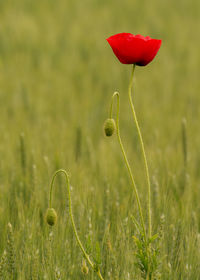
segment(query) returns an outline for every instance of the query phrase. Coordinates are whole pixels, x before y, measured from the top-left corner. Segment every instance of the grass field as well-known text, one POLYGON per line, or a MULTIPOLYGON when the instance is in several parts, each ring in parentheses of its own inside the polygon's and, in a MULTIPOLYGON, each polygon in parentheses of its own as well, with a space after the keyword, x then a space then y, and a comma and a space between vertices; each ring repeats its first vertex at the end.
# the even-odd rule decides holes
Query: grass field
POLYGON ((104 279, 116 280, 141 279, 140 273, 135 265, 134 242, 132 236, 137 232, 131 219, 133 214, 137 217, 137 206, 128 175, 116 137, 108 139, 103 135, 103 124, 108 115, 111 96, 115 90, 120 92, 121 100, 120 119, 121 135, 132 167, 135 175, 143 208, 147 216, 147 190, 144 167, 137 132, 133 124, 127 93, 131 67, 119 63, 105 39, 111 35, 121 32, 148 35, 154 38, 162 39, 162 46, 155 60, 146 67, 137 67, 135 72, 134 95, 135 105, 143 136, 150 169, 150 176, 152 187, 152 196, 153 232, 157 232, 162 222, 164 235, 160 252, 160 272, 162 280, 200 280, 200 128, 200 86, 199 71, 200 57, 199 16, 200 4, 199 0, 187 1, 130 0, 118 1, 111 0, 59 1, 48 0, 38 1, 24 0, 14 1, 0 1, 0 279, 8 280, 13 279, 49 279, 71 280, 84 279, 97 279, 96 274, 90 270, 87 276, 81 270, 83 257, 74 236, 69 216, 67 194, 64 177, 60 175, 56 180, 53 195, 53 206, 59 215, 57 225, 51 228, 43 220, 48 205, 50 181, 54 172, 60 168, 66 169, 70 176, 71 191, 74 217, 81 240, 86 248, 91 248, 92 255, 101 258, 101 269, 104 279), (187 164, 184 164, 183 118, 186 120, 186 128, 187 164))

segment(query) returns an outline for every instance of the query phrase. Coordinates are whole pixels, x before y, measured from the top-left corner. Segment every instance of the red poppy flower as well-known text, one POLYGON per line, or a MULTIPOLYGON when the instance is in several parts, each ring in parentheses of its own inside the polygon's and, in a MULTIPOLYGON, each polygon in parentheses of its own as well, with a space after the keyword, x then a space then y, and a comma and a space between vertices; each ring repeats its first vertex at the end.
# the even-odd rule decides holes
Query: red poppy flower
POLYGON ((144 66, 151 62, 153 60, 157 53, 161 45, 162 40, 153 39, 149 37, 150 36, 145 37, 141 35, 134 35, 130 33, 119 33, 108 38, 107 40, 111 47, 114 53, 122 64, 135 64, 140 66, 144 66))

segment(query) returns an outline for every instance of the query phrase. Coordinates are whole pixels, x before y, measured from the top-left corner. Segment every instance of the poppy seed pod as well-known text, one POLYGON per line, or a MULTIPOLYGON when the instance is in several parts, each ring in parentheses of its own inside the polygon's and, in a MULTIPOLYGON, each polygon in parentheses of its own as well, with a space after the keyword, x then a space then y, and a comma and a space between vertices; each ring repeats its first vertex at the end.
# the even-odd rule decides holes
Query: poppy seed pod
POLYGON ((48 208, 46 214, 46 221, 48 225, 52 226, 56 224, 57 220, 57 214, 54 208, 48 208))
POLYGON ((112 136, 116 129, 116 127, 115 120, 111 118, 109 118, 105 121, 104 125, 104 129, 105 135, 109 137, 110 136, 112 136))

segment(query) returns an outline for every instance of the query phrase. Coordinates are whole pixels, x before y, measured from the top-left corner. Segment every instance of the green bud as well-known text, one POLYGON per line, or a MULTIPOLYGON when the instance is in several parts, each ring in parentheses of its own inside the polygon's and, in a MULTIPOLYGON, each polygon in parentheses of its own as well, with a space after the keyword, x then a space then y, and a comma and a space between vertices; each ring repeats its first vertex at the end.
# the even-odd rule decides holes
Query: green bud
POLYGON ((53 209, 55 208, 48 208, 46 214, 46 221, 48 225, 52 226, 56 224, 57 220, 57 214, 55 210, 53 209))
POLYGON ((104 129, 105 135, 109 137, 110 136, 112 136, 116 129, 116 127, 115 120, 111 118, 109 118, 105 121, 104 125, 104 129))

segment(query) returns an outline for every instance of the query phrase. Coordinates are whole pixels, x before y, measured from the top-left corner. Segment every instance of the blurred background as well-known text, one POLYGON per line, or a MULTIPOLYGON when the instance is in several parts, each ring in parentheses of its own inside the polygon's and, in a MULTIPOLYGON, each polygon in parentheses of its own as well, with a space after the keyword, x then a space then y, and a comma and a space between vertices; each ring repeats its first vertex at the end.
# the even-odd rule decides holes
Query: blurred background
MULTIPOLYGON (((146 203, 146 194, 145 176, 138 138, 132 119, 127 92, 131 66, 120 64, 107 42, 106 38, 117 33, 126 32, 162 39, 162 46, 153 62, 147 66, 136 68, 133 94, 137 113, 143 135, 150 168, 153 191, 153 211, 155 229, 159 223, 159 217, 164 213, 166 217, 167 229, 170 235, 180 221, 184 236, 199 232, 199 205, 200 155, 199 151, 200 135, 199 127, 200 117, 200 81, 199 76, 200 54, 200 37, 197 32, 200 28, 200 2, 196 0, 169 1, 91 0, 77 1, 33 0, 0 1, 0 202, 0 231, 2 238, 0 245, 1 254, 6 241, 6 224, 10 221, 16 230, 22 233, 16 237, 17 246, 21 246, 22 235, 25 241, 25 233, 34 231, 36 236, 39 229, 32 224, 45 211, 48 201, 48 187, 52 173, 58 168, 67 169, 71 175, 74 192, 75 215, 83 232, 87 232, 88 224, 82 223, 88 217, 90 208, 93 214, 91 221, 95 228, 93 235, 101 240, 101 232, 105 219, 113 219, 115 224, 122 220, 136 209, 130 189, 128 176, 116 138, 106 139, 103 133, 103 122, 107 118, 112 94, 116 90, 120 92, 121 99, 120 124, 122 137, 136 177, 144 207, 146 203), (184 168, 182 126, 182 119, 186 119, 187 149, 187 183, 182 183, 184 168), (104 194, 106 190, 111 193, 112 200, 105 202, 104 194), (113 200, 121 205, 120 210, 116 210, 113 200), (30 229, 25 227, 30 221, 30 229), (80 214, 80 208, 85 210, 80 214)), ((188 277, 184 269, 186 260, 175 268, 171 279, 197 279, 197 270, 193 269, 188 277)), ((63 201, 64 183, 55 197, 55 205, 63 213, 66 201, 63 201)), ((186 254, 191 264, 200 257, 195 244, 191 243, 186 254)), ((166 241, 164 252, 168 254, 173 246, 170 236, 166 241)), ((65 235, 63 230, 63 237, 57 236, 61 243, 57 250, 60 252, 65 235)), ((28 270, 21 269, 21 275, 28 275, 28 270)), ((116 242, 113 228, 113 245, 116 242)), ((116 262, 121 262, 119 253, 116 262)), ((128 261, 123 270, 130 266, 128 261)), ((123 240, 127 241, 126 234, 123 240)))
POLYGON ((93 145, 98 147, 102 141, 102 123, 106 117, 111 96, 114 90, 118 90, 122 97, 121 120, 125 135, 129 133, 128 142, 135 133, 130 122, 130 114, 127 102, 127 86, 130 74, 130 66, 120 64, 113 54, 111 49, 106 41, 107 37, 120 32, 129 32, 163 40, 162 46, 155 60, 146 67, 138 67, 136 72, 134 96, 139 119, 143 130, 146 144, 155 153, 156 149, 162 148, 163 153, 169 146, 171 155, 177 154, 177 145, 182 118, 186 117, 192 138, 192 145, 193 149, 198 147, 199 89, 199 37, 197 33, 200 24, 199 17, 199 1, 154 1, 150 4, 145 0, 137 1, 75 1, 24 1, 1 1, 0 8, 1 23, 0 28, 0 71, 1 125, 1 154, 5 152, 4 143, 10 144, 10 153, 14 142, 21 131, 25 132, 30 139, 32 148, 42 150, 52 156, 56 152, 65 153, 65 157, 61 156, 61 161, 67 158, 73 146, 72 140, 78 127, 93 141, 93 145))

